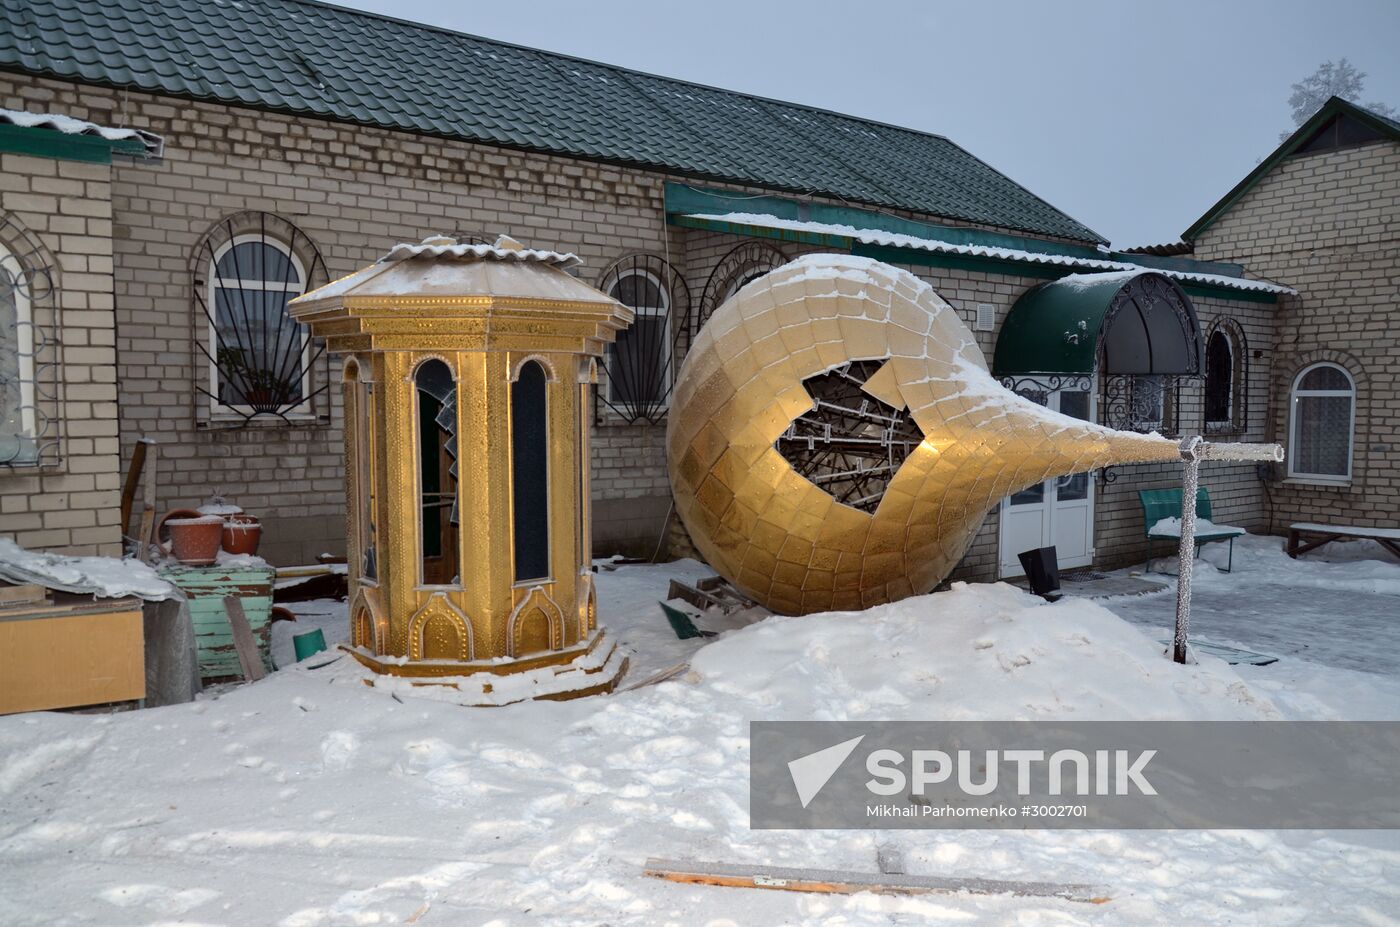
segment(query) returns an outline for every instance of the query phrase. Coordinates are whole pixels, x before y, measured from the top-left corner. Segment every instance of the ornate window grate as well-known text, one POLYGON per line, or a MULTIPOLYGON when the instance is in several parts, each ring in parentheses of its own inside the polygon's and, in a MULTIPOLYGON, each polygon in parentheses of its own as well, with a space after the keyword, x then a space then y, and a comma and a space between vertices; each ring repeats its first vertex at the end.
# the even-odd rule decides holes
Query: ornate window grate
POLYGON ((1099 407, 1101 423, 1118 430, 1146 433, 1154 432, 1171 437, 1180 435, 1179 411, 1181 407, 1181 384, 1185 377, 1160 374, 1141 375, 1104 375, 1099 407))
POLYGON ((54 466, 61 458, 58 369, 62 358, 56 311, 55 270, 41 242, 9 213, 0 212, 0 467, 15 468, 54 466))
POLYGON ((1248 346, 1243 330, 1232 319, 1220 318, 1213 324, 1206 338, 1206 357, 1203 402, 1204 430, 1206 434, 1237 434, 1246 430, 1248 423, 1248 346))
POLYGON ((906 409, 896 409, 864 392, 863 385, 886 363, 883 359, 851 361, 829 372, 808 378, 803 382, 814 403, 814 408, 793 421, 774 446, 798 473, 829 493, 839 502, 873 514, 898 469, 911 452, 923 441, 923 434, 906 409))
POLYGON ((691 321, 690 332, 692 338, 708 320, 715 310, 746 284, 789 262, 786 254, 772 245, 758 240, 738 245, 722 257, 708 279, 699 304, 699 310, 691 321))
POLYGON ((195 297, 206 322, 206 335, 194 339, 209 363, 208 384, 197 381, 194 388, 208 399, 212 415, 245 424, 262 415, 290 423, 292 416, 307 417, 312 413, 314 399, 329 388, 329 372, 323 343, 311 340, 307 327, 289 318, 286 302, 326 282, 328 275, 318 249, 306 234, 289 222, 270 213, 248 212, 227 217, 201 243, 196 254, 195 297))
POLYGON ((609 267, 600 278, 598 288, 632 309, 636 319, 607 347, 604 366, 605 376, 597 394, 610 409, 628 423, 659 421, 665 414, 680 352, 679 340, 690 312, 689 289, 680 273, 661 257, 643 253, 626 255, 609 267))

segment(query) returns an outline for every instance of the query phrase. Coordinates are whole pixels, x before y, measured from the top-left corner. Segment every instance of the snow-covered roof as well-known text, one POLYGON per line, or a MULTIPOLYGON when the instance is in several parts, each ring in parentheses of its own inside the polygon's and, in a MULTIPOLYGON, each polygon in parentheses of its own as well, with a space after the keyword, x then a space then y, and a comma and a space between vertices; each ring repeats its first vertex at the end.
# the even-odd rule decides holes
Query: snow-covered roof
POLYGON ((439 257, 464 258, 501 261, 511 263, 537 263, 566 269, 581 264, 581 260, 576 254, 524 248, 509 238, 503 237, 494 245, 478 244, 459 244, 454 239, 443 237, 429 237, 418 243, 397 243, 381 260, 382 264, 422 257, 435 258, 439 257))
POLYGON ((64 115, 51 113, 35 113, 0 108, 0 123, 25 128, 46 129, 64 134, 98 137, 108 141, 137 140, 145 147, 148 154, 158 155, 163 147, 163 139, 158 135, 143 130, 103 126, 64 115))
POLYGON ((1295 294, 1294 289, 1266 281, 1215 274, 1152 267, 1104 258, 1093 258, 992 246, 963 244, 870 228, 860 228, 842 224, 786 219, 766 214, 733 212, 722 214, 688 214, 688 218, 710 222, 847 237, 865 244, 1055 266, 1094 271, 1153 271, 1183 282, 1253 292, 1276 294, 1295 294))

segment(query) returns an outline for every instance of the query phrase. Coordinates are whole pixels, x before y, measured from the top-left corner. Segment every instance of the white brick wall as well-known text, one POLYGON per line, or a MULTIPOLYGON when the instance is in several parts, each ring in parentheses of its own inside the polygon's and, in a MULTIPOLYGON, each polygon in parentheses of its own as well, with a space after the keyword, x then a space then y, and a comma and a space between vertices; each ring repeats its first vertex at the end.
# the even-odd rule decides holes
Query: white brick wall
POLYGON ((57 339, 57 393, 50 399, 39 398, 40 411, 52 418, 48 434, 57 437, 56 465, 15 468, 0 466, 0 534, 27 547, 53 549, 76 554, 115 554, 120 552, 118 447, 110 166, 14 154, 0 154, 0 214, 8 214, 10 240, 2 242, 14 254, 24 251, 23 238, 35 238, 42 248, 29 259, 53 275, 53 299, 35 302, 35 320, 57 339))

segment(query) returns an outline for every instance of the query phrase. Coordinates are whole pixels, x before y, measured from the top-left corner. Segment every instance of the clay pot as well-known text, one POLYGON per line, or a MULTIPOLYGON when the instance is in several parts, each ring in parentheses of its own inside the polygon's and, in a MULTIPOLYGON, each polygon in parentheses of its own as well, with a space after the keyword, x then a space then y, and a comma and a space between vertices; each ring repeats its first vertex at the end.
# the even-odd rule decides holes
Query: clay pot
POLYGON ((262 529, 259 520, 254 516, 243 514, 233 514, 226 517, 223 524, 221 539, 223 549, 231 554, 255 555, 259 544, 262 529))
POLYGON ((201 515, 191 510, 173 510, 162 519, 161 527, 167 530, 170 536, 170 546, 176 559, 186 565, 211 565, 215 562, 220 551, 224 519, 215 515, 201 515))

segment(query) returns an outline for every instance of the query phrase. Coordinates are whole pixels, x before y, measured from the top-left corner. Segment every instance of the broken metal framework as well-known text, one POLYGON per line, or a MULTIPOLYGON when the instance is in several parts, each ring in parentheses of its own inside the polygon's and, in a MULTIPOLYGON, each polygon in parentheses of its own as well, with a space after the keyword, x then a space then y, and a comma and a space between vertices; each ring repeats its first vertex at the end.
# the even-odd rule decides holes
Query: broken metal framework
POLYGON ((899 466, 923 440, 923 434, 906 409, 896 409, 864 392, 863 386, 884 364, 885 360, 855 360, 803 381, 815 408, 794 420, 776 442, 776 450, 792 465, 795 471, 833 496, 839 502, 867 512, 874 512, 899 466))

